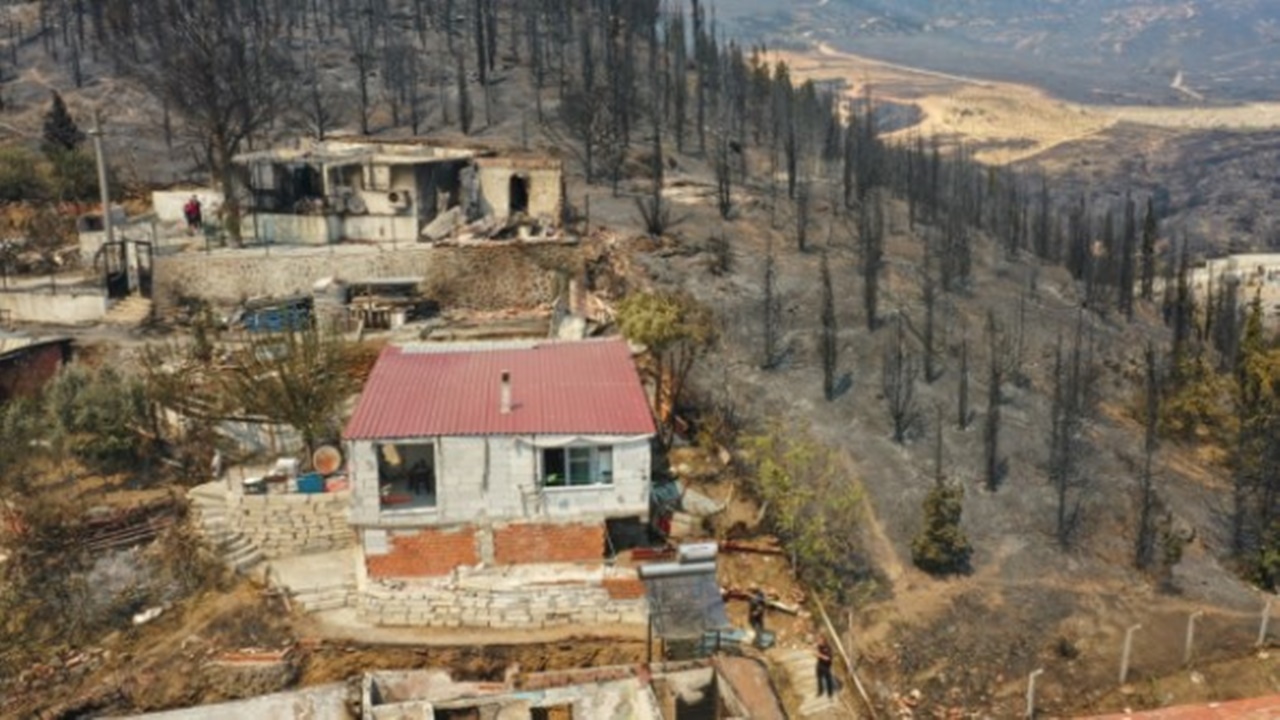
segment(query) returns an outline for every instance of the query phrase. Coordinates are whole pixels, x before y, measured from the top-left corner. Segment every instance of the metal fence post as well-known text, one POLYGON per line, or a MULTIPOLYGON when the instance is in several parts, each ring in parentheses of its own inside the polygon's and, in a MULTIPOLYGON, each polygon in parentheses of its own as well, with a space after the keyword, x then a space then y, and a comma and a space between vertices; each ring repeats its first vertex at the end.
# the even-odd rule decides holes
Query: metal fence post
POLYGON ((1272 606, 1274 598, 1268 598, 1262 613, 1259 632, 1256 644, 1260 647, 1265 645, 1272 606))
POLYGON ((1126 631, 1119 676, 1119 681, 1120 685, 1124 685, 1127 679, 1129 667, 1133 634, 1142 627, 1141 624, 1136 624, 1129 627, 1126 631))
POLYGON ((1026 719, 1033 720, 1035 716, 1035 688, 1036 678, 1045 672, 1043 668, 1038 668, 1030 673, 1028 679, 1028 685, 1026 699, 1026 719))
POLYGON ((1205 612, 1198 610, 1190 614, 1187 625, 1183 661, 1185 666, 1190 664, 1193 651, 1195 624, 1198 618, 1202 617, 1205 612))

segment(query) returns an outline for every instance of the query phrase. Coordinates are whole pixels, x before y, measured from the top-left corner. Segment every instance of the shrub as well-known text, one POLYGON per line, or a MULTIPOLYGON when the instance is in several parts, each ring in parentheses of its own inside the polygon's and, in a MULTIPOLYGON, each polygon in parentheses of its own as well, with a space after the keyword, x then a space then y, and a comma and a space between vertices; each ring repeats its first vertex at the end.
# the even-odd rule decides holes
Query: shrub
POLYGON ((747 438, 743 444, 754 470, 752 489, 756 497, 767 507, 766 520, 769 527, 782 541, 799 576, 816 589, 834 593, 842 600, 848 600, 848 592, 855 583, 872 578, 871 568, 857 545, 857 529, 861 515, 863 497, 858 485, 844 473, 839 457, 826 447, 812 440, 806 429, 789 429, 780 424, 772 425, 765 434, 747 438))
POLYGON ((969 572, 972 548, 961 526, 963 490, 961 486, 938 482, 930 491, 924 500, 924 526, 912 543, 912 556, 914 564, 921 569, 933 575, 960 574, 969 572))
POLYGON ((141 383, 110 368, 93 371, 80 366, 72 366, 62 372, 45 392, 46 415, 54 445, 69 453, 87 466, 100 471, 109 472, 134 467, 143 458, 144 450, 137 426, 146 420, 147 410, 141 383))
POLYGON ((47 198, 49 194, 46 180, 40 172, 38 155, 25 147, 17 146, 0 147, 0 202, 13 202, 27 200, 42 200, 47 198))
POLYGON ((95 160, 88 154, 80 150, 58 150, 47 153, 53 169, 50 180, 54 192, 59 200, 91 200, 97 198, 99 194, 98 181, 95 160))

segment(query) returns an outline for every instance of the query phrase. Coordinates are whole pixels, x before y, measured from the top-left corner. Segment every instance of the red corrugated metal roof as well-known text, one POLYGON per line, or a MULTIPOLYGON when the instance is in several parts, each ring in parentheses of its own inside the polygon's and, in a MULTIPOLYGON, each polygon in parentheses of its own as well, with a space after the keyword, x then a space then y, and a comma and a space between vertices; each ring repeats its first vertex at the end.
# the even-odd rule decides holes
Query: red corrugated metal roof
POLYGON ((560 434, 644 435, 656 432, 647 396, 639 379, 627 344, 620 339, 571 342, 546 342, 525 344, 388 346, 379 357, 343 436, 349 439, 365 439, 463 435, 560 434), (501 413, 501 374, 510 372, 511 412, 501 413))
POLYGON ((1089 720, 1273 720, 1280 717, 1280 695, 1236 701, 1209 703, 1166 708, 1155 710, 1116 714, 1094 717, 1089 720))

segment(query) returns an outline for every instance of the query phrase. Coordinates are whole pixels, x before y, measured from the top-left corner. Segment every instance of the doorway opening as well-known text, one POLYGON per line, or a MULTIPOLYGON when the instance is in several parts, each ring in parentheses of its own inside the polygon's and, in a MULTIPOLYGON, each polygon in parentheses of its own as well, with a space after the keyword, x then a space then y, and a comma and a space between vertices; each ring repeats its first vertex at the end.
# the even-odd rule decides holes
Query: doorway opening
POLYGON ((529 181, 526 176, 518 175, 514 175, 510 177, 509 186, 509 207, 508 209, 510 214, 527 213, 529 205, 529 181))

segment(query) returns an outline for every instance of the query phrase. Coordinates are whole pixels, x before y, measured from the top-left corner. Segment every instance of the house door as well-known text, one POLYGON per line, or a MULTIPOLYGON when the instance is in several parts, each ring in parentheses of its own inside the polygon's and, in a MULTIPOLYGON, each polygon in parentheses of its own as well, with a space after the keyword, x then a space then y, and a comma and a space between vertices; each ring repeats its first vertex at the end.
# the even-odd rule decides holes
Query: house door
POLYGON ((129 278, 127 256, 127 249, 124 242, 119 240, 104 243, 99 250, 94 262, 95 266, 102 273, 108 296, 112 299, 117 299, 129 296, 129 278))
POLYGON ((509 214, 527 213, 529 205, 529 182, 527 176, 514 175, 510 178, 509 187, 509 214))

